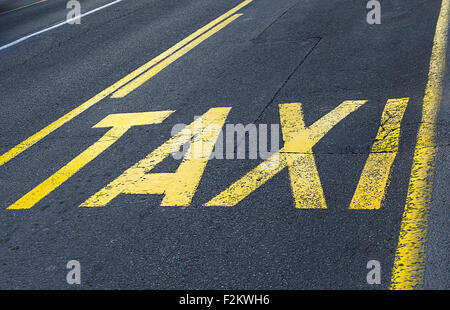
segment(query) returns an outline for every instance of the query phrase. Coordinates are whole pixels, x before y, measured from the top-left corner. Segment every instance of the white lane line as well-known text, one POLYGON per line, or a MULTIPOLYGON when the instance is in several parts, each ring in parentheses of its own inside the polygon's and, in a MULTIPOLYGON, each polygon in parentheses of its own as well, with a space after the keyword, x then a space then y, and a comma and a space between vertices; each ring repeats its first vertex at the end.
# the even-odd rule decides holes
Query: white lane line
POLYGON ((0 51, 4 49, 8 48, 26 40, 33 37, 46 32, 54 29, 69 23, 77 19, 77 18, 81 18, 88 15, 108 7, 115 4, 124 1, 122 0, 116 0, 112 2, 92 10, 82 14, 78 17, 72 18, 52 26, 39 31, 26 36, 7 44, 0 47, 0 51))

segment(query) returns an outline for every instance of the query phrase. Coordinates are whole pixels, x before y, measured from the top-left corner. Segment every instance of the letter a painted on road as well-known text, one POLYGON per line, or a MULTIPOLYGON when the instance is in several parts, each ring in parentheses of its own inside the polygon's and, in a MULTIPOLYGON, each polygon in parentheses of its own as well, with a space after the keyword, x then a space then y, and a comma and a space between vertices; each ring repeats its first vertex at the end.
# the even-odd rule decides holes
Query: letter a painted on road
POLYGON ((217 139, 231 108, 223 107, 221 108, 212 108, 199 118, 152 152, 146 157, 127 170, 120 176, 81 205, 83 207, 103 207, 120 194, 154 194, 165 195, 160 206, 189 206, 200 181, 217 139), (182 146, 190 141, 190 146, 180 165, 175 173, 151 173, 151 170, 182 146))

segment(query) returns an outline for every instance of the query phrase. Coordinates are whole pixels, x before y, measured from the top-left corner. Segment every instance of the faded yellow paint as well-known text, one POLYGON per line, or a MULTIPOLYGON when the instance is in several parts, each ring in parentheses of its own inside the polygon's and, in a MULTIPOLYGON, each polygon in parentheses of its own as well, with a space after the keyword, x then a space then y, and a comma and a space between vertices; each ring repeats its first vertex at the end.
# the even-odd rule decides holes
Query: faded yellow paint
POLYGON ((103 135, 100 139, 47 179, 25 195, 7 209, 29 209, 46 196, 66 181, 78 171, 99 155, 113 144, 133 126, 156 124, 160 123, 170 115, 174 111, 161 111, 157 112, 132 113, 126 114, 116 114, 108 116, 93 127, 99 128, 102 127, 112 127, 108 132, 103 135))
POLYGON ((305 125, 303 118, 302 104, 298 103, 279 104, 281 124, 285 146, 276 153, 211 200, 204 206, 234 206, 286 167, 288 167, 295 205, 298 209, 323 209, 327 208, 312 149, 315 144, 340 121, 368 101, 345 101, 333 110, 309 127, 305 125))
POLYGON ((408 191, 394 264, 391 281, 391 289, 399 290, 422 289, 424 283, 425 261, 429 211, 431 199, 435 161, 437 152, 436 137, 436 122, 443 91, 443 81, 445 74, 445 67, 450 4, 450 0, 442 0, 441 8, 436 28, 430 64, 428 80, 423 101, 422 118, 417 137, 408 191))
POLYGON ((399 142, 401 122, 409 100, 409 98, 403 98, 399 99, 389 99, 382 114, 381 125, 362 173, 356 190, 351 202, 349 209, 354 209, 371 210, 380 208, 384 199, 389 182, 392 166, 397 154, 399 142))
POLYGON ((152 152, 145 158, 134 165, 104 188, 91 197, 80 206, 84 207, 103 207, 120 194, 165 194, 160 206, 189 206, 200 181, 222 127, 231 108, 224 107, 222 108, 213 108, 192 123, 152 152), (162 161, 188 142, 191 142, 186 155, 175 173, 149 173, 162 161))
POLYGON ((37 1, 33 3, 21 6, 17 8, 12 9, 2 12, 0 12, 0 15, 2 15, 12 12, 20 10, 43 2, 45 2, 48 0, 39 0, 41 1, 37 1))
MULTIPOLYGON (((90 99, 69 112, 31 136, 8 151, 0 156, 0 167, 23 152, 47 136, 91 107, 110 95, 154 66, 193 40, 231 16, 239 10, 251 3, 254 0, 245 0, 240 4, 193 33, 167 50, 130 73, 118 81, 90 99)), ((241 15, 236 15, 225 24, 222 24, 221 29, 241 15)), ((156 72, 155 70, 151 72, 156 72)))

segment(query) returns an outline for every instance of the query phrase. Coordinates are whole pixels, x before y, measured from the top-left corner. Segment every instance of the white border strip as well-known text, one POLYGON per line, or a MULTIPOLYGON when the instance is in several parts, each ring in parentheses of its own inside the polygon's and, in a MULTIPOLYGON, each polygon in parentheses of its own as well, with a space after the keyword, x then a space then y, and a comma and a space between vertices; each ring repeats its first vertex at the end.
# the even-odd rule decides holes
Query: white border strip
POLYGON ((88 15, 108 7, 115 4, 124 1, 122 0, 116 0, 112 2, 92 10, 82 14, 78 17, 73 18, 44 29, 26 36, 0 47, 0 51, 15 45, 28 39, 43 33, 54 29, 69 23, 79 18, 81 18, 88 15))

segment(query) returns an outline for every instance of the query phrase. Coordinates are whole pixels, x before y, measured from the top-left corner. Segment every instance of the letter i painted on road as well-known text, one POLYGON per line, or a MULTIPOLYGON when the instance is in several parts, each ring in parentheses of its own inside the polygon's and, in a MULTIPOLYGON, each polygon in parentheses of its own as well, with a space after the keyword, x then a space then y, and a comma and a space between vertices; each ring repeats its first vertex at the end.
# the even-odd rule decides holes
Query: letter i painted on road
POLYGON ((349 209, 379 209, 384 199, 389 182, 392 166, 397 154, 399 143, 401 122, 410 98, 402 98, 400 99, 392 99, 388 100, 383 112, 381 121, 381 125, 362 173, 356 190, 352 199, 349 209))

